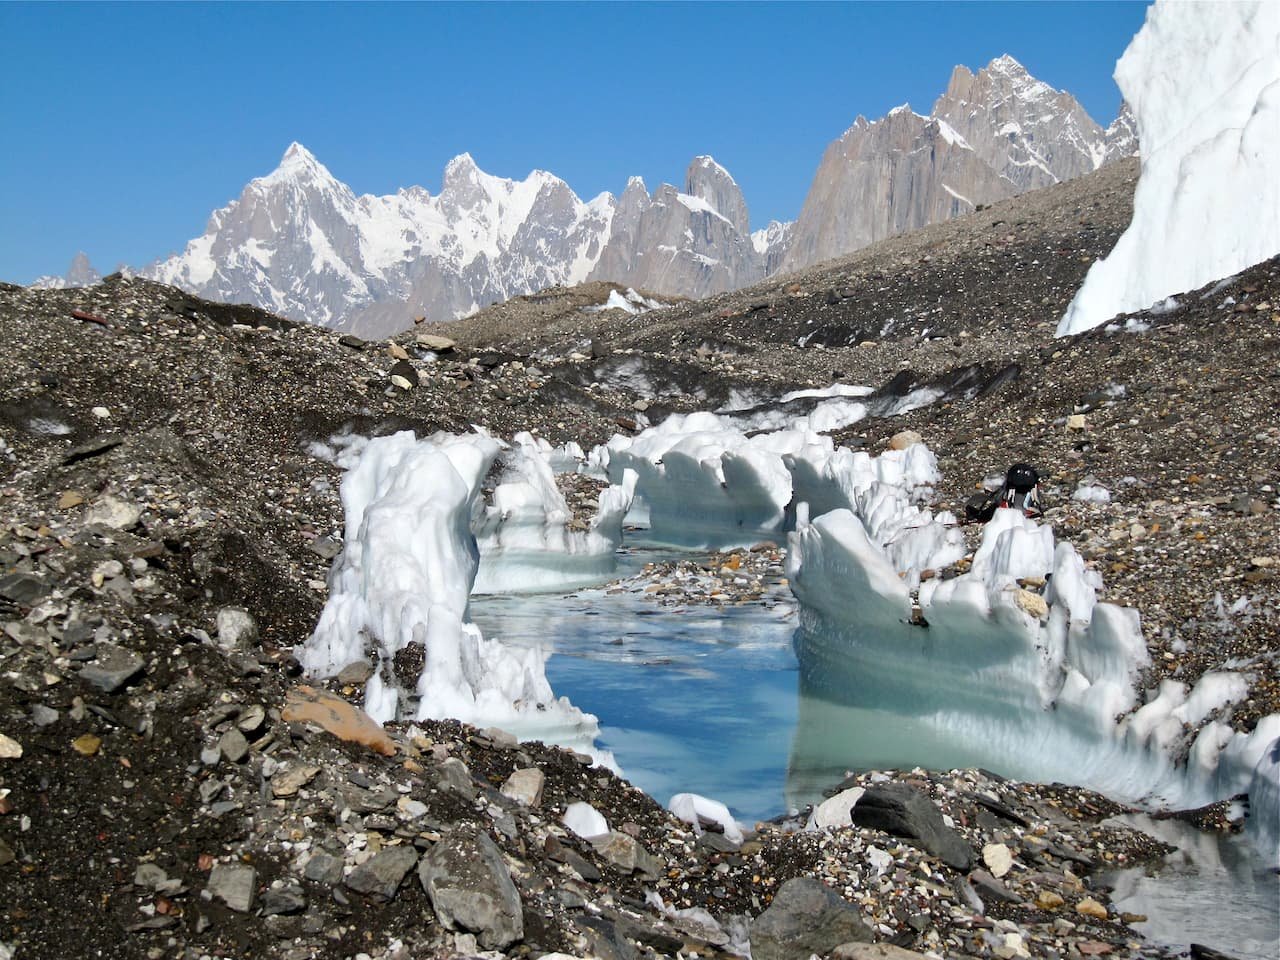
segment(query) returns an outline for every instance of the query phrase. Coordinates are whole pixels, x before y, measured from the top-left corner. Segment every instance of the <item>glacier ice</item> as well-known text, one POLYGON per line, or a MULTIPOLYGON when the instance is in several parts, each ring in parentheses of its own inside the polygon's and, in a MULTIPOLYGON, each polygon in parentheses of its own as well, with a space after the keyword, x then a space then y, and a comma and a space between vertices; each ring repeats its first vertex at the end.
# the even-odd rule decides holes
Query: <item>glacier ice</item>
MULTIPOLYGON (((938 476, 936 459, 923 442, 876 455, 840 448, 794 418, 785 428, 746 437, 726 415, 684 414, 584 454, 521 434, 508 445, 486 435, 337 439, 326 453, 349 467, 341 488, 347 527, 346 547, 330 574, 330 598, 299 658, 311 676, 331 676, 359 656, 373 655, 379 668, 366 687, 366 707, 375 719, 452 717, 590 751, 600 730, 595 718, 554 695, 545 675, 546 650, 518 648, 484 636, 470 620, 468 597, 477 590, 530 591, 602 579, 611 572, 629 508, 647 511, 651 540, 686 547, 718 548, 787 537, 786 573, 800 610, 796 646, 803 694, 790 767, 798 783, 806 770, 840 763, 834 729, 874 752, 887 731, 917 740, 936 765, 992 765, 1029 780, 1073 780, 1127 800, 1192 807, 1248 790, 1256 795, 1256 809, 1270 815, 1280 795, 1273 744, 1280 735, 1280 715, 1266 717, 1248 734, 1231 729, 1222 716, 1248 693, 1247 677, 1233 669, 1208 673, 1192 688, 1171 680, 1144 694, 1139 682, 1149 658, 1137 611, 1100 600, 1101 578, 1052 529, 1014 510, 997 510, 967 568, 958 565, 967 548, 952 514, 925 506, 938 476), (587 530, 571 528, 554 473, 575 470, 611 481, 587 530), (396 655, 414 642, 424 645, 424 667, 412 690, 396 680, 396 655), (497 480, 486 502, 484 484, 497 480)), ((717 802, 688 793, 671 800, 679 815, 733 824, 717 802)))
POLYGON ((1107 322, 1117 314, 1141 310, 1174 295, 1193 290, 1280 253, 1280 5, 1275 2, 1192 3, 1158 0, 1116 67, 1115 78, 1137 121, 1142 168, 1131 223, 1107 258, 1094 264, 1058 326, 1058 335, 1076 334, 1107 322))
POLYGON ((468 618, 469 598, 479 565, 479 550, 471 526, 473 513, 478 509, 481 484, 501 446, 485 435, 456 436, 441 434, 420 441, 409 431, 368 441, 340 487, 347 532, 344 553, 336 560, 329 579, 330 594, 312 637, 298 649, 299 660, 310 677, 329 677, 368 652, 378 666, 365 689, 365 709, 381 724, 407 714, 413 700, 415 719, 455 718, 482 726, 498 726, 526 739, 542 739, 591 752, 598 729, 596 718, 555 697, 545 676, 546 650, 514 648, 484 636, 468 618), (401 689, 394 667, 396 655, 413 642, 422 645, 423 665, 414 690, 401 689))
POLYGON ((694 828, 695 833, 699 835, 703 832, 701 820, 717 824, 722 828, 725 838, 734 843, 742 844, 744 838, 741 828, 728 809, 723 803, 697 794, 685 792, 673 795, 668 804, 668 810, 674 815, 694 828))

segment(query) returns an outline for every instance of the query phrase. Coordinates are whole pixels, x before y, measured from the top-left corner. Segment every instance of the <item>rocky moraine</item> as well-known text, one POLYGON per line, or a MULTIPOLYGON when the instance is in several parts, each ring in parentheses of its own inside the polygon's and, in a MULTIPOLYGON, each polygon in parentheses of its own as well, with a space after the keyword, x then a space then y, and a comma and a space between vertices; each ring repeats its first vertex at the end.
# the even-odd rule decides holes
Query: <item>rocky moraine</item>
MULTIPOLYGON (((1100 871, 1160 855, 1158 843, 1105 822, 1119 807, 1081 788, 1011 783, 984 771, 861 771, 816 808, 757 824, 740 843, 709 825, 682 823, 623 780, 566 751, 451 722, 370 727, 354 708, 368 667, 357 663, 328 685, 307 684, 292 654, 315 626, 343 537, 338 468, 307 452, 337 433, 534 430, 552 442, 596 443, 672 412, 754 402, 837 381, 870 386, 873 415, 836 434, 837 442, 879 453, 900 430, 915 430, 939 455, 938 505, 958 509, 981 481, 1022 459, 1041 468, 1049 523, 1105 575, 1107 597, 1140 609, 1152 662, 1143 687, 1234 665, 1249 676, 1250 697, 1225 718, 1244 731, 1280 706, 1276 611, 1280 608, 1280 424, 1280 264, 1273 260, 1151 312, 1077 338, 1053 339, 1054 326, 1091 261, 1108 250, 1127 220, 1137 166, 1126 162, 750 289, 640 314, 592 310, 614 289, 599 283, 514 299, 452 326, 419 325, 386 341, 366 342, 248 308, 214 304, 151 282, 113 277, 81 290, 0 289, 0 376, 0 954, 18 957, 323 957, 732 955, 750 940, 754 957, 1051 957, 1160 955, 1111 904, 1100 871), (562 825, 566 808, 581 800, 605 815, 610 831, 587 841, 562 825), (936 387, 934 402, 894 416, 895 401, 922 386, 936 387), (1106 487, 1108 501, 1072 499, 1079 487, 1106 487)), ((705 602, 769 598, 780 573, 780 546, 761 545, 681 569, 663 564, 639 575, 658 603, 687 589, 705 602)), ((1237 808, 1224 803, 1198 819, 1229 829, 1237 808)), ((569 499, 588 504, 594 491, 584 484, 569 499)))

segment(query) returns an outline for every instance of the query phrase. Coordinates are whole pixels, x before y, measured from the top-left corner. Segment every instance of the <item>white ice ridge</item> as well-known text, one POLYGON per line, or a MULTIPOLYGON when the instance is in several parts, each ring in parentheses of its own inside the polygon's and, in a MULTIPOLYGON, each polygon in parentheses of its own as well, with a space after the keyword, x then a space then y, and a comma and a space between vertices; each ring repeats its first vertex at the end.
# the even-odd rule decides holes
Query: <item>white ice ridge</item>
POLYGON ((297 652, 307 675, 327 678, 369 652, 378 665, 366 688, 365 708, 378 723, 410 715, 418 719, 454 718, 484 726, 497 725, 525 739, 539 739, 591 752, 599 730, 596 718, 555 697, 545 676, 546 650, 513 648, 485 637, 469 619, 468 605, 479 562, 479 550, 471 527, 473 512, 479 508, 481 485, 501 445, 485 435, 453 436, 440 433, 422 441, 404 432, 370 440, 343 479, 341 490, 347 534, 344 552, 330 572, 330 594, 313 635, 297 652), (413 641, 423 646, 425 661, 414 690, 397 689, 392 665, 395 655, 413 641))
MULTIPOLYGON (((802 513, 790 539, 786 573, 801 607, 797 645, 803 685, 815 698, 880 716, 896 715, 938 741, 972 752, 974 744, 1007 773, 1042 781, 1070 779, 1128 800, 1172 806, 1195 806, 1249 790, 1266 750, 1280 732, 1280 714, 1264 718, 1251 734, 1236 732, 1219 719, 1203 725, 1193 741, 1184 743, 1184 731, 1247 695, 1246 679, 1234 673, 1208 673, 1189 693, 1183 684, 1169 683, 1140 708, 1136 680, 1148 658, 1137 611, 1097 600, 1101 583, 1068 542, 1056 543, 1051 530, 1013 510, 997 510, 968 571, 949 579, 921 579, 922 571, 956 552, 949 516, 932 517, 912 505, 901 488, 877 484, 858 497, 854 509, 836 509, 808 522, 802 513), (1042 598, 1018 585, 1049 580, 1042 598)), ((792 766, 803 767, 807 721, 802 716, 792 766)), ((1276 795, 1255 783, 1265 809, 1276 795)))
POLYGON ((1058 335, 1074 334, 1103 324, 1118 314, 1142 310, 1169 296, 1198 288, 1280 253, 1280 2, 1189 3, 1158 0, 1116 67, 1115 78, 1134 114, 1141 146, 1141 173, 1134 200, 1133 221, 1106 259, 1094 264, 1058 326, 1058 335))
POLYGON ((557 456, 548 443, 523 432, 515 436, 512 448, 502 454, 503 477, 488 504, 479 505, 471 526, 479 542, 480 562, 473 588, 474 593, 500 593, 563 590, 603 580, 616 569, 616 552, 622 540, 622 522, 631 505, 636 475, 624 471, 621 482, 600 492, 598 509, 585 531, 570 530, 571 513, 554 480, 553 459, 562 463, 569 458, 563 452, 557 456))
POLYGON ((635 475, 634 493, 648 508, 650 540, 690 548, 721 548, 744 545, 781 536, 793 525, 795 504, 806 501, 815 513, 853 504, 854 498, 878 482, 913 491, 930 486, 938 477, 935 457, 922 443, 873 458, 865 452, 836 449, 832 440, 803 425, 747 436, 738 430, 732 417, 704 412, 673 416, 633 437, 615 436, 606 447, 592 451, 592 463, 604 469, 615 484, 622 483, 629 472, 635 475))

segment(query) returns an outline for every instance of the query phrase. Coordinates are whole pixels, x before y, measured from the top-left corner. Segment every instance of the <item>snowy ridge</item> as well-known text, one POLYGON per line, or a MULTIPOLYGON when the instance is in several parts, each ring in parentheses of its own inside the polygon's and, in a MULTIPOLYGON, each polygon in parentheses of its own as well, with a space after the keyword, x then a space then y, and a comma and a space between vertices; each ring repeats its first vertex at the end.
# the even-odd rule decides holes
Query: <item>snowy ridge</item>
POLYGON ((752 240, 742 193, 727 171, 708 155, 692 161, 682 191, 664 184, 651 198, 640 178, 631 178, 620 200, 606 192, 584 203, 561 179, 538 169, 519 181, 486 174, 466 152, 447 163, 438 196, 414 186, 388 196, 356 195, 299 143, 290 144, 275 171, 251 181, 237 199, 212 214, 204 234, 188 243, 183 253, 151 265, 142 274, 215 300, 253 303, 290 316, 372 337, 408 328, 416 317, 454 320, 490 303, 551 287, 600 278, 675 295, 698 297, 758 280, 779 256, 767 232, 760 242, 752 240), (674 251, 667 259, 647 256, 662 244, 674 251))
POLYGON ((478 305, 547 286, 582 282, 594 266, 610 230, 614 199, 606 193, 584 204, 558 177, 536 170, 519 182, 491 176, 481 171, 467 153, 448 163, 439 196, 415 186, 388 196, 356 195, 300 144, 293 143, 273 172, 250 182, 239 198, 213 214, 204 235, 190 242, 183 253, 148 267, 144 275, 214 299, 247 301, 308 321, 369 333, 404 328, 419 314, 447 320, 466 314, 478 305))

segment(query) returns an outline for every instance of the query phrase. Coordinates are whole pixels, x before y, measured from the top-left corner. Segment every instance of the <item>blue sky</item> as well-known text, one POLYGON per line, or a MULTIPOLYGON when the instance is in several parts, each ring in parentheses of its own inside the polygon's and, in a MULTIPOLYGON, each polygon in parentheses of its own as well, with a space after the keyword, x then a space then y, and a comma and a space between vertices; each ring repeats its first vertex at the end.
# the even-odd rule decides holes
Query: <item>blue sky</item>
POLYGON ((1115 61, 1144 20, 1145 3, 984 3, 209 4, 0 3, 0 35, 6 38, 0 85, 6 142, 0 152, 0 279, 26 283, 41 273, 61 273, 80 248, 104 271, 122 262, 140 267, 202 233, 210 211, 237 196, 247 180, 271 171, 290 142, 298 139, 357 193, 387 193, 415 183, 436 192, 447 160, 466 150, 489 173, 520 178, 536 167, 561 175, 581 197, 622 190, 629 175, 679 183, 692 156, 712 153, 743 187, 753 226, 796 217, 823 149, 862 113, 873 120, 904 100, 926 113, 958 62, 975 68, 1008 51, 1040 79, 1073 93, 1104 126, 1114 117, 1120 98, 1111 76, 1115 61))

